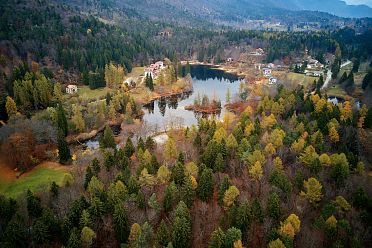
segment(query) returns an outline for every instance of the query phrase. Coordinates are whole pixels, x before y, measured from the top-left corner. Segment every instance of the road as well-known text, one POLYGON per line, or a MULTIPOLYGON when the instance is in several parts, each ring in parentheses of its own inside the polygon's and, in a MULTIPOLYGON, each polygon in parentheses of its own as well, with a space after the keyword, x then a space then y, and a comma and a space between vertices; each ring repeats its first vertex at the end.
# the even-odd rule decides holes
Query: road
MULTIPOLYGON (((322 87, 320 88, 322 89, 327 88, 332 78, 332 73, 330 69, 328 69, 327 74, 326 80, 325 81, 322 87)), ((340 69, 350 64, 351 63, 353 63, 349 60, 347 60, 347 61, 341 64, 340 69)))

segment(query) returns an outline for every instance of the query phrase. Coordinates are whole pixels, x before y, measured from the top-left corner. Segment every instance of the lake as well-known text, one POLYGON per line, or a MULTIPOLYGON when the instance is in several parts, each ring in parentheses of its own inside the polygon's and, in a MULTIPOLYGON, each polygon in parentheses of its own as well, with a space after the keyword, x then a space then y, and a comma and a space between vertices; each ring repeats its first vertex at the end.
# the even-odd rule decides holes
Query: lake
MULTIPOLYGON (((202 65, 191 65, 190 72, 193 82, 193 91, 170 97, 164 97, 144 106, 144 112, 143 121, 150 126, 151 126, 154 131, 163 131, 165 127, 190 126, 197 123, 199 118, 205 117, 209 117, 208 115, 195 113, 192 111, 185 110, 185 106, 193 104, 195 99, 199 96, 207 95, 211 99, 214 97, 221 101, 222 107, 226 102, 226 94, 229 88, 232 100, 239 92, 240 79, 237 75, 231 74, 214 68, 210 66, 202 65)), ((226 109, 222 108, 221 113, 214 115, 218 118, 223 117, 226 109)))

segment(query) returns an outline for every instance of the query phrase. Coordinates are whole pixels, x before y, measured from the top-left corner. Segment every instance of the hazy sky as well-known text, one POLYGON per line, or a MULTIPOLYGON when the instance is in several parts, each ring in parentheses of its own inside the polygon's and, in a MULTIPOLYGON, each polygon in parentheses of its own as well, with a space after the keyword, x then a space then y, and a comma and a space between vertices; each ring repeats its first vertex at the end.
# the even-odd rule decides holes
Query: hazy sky
POLYGON ((343 0, 349 4, 364 4, 368 5, 372 7, 372 0, 343 0))

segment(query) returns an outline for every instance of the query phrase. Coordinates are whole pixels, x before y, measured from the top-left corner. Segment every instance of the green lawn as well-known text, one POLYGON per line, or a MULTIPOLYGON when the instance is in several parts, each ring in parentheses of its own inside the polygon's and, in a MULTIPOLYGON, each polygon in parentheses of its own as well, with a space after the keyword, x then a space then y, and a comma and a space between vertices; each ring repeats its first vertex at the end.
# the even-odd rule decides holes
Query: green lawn
POLYGON ((316 77, 307 76, 304 74, 290 72, 290 73, 287 74, 287 78, 288 80, 302 85, 306 87, 312 84, 313 84, 314 80, 318 80, 318 78, 316 77))
POLYGON ((49 184, 54 180, 58 185, 62 185, 64 176, 66 173, 66 171, 53 169, 49 168, 36 168, 27 175, 20 178, 9 182, 5 182, 0 178, 2 182, 0 185, 0 193, 5 195, 9 197, 16 198, 29 189, 34 192, 40 191, 44 191, 48 190, 49 184))
POLYGON ((335 96, 340 98, 344 98, 347 94, 344 89, 341 88, 340 85, 337 85, 333 86, 327 90, 327 94, 330 96, 335 96))
POLYGON ((127 75, 127 78, 132 77, 137 77, 141 75, 142 74, 144 74, 144 67, 134 67, 133 69, 132 67, 132 71, 127 75))
POLYGON ((106 96, 107 93, 111 91, 111 89, 107 88, 100 88, 93 90, 92 90, 87 86, 79 86, 78 93, 81 99, 85 100, 98 99, 102 97, 106 96))

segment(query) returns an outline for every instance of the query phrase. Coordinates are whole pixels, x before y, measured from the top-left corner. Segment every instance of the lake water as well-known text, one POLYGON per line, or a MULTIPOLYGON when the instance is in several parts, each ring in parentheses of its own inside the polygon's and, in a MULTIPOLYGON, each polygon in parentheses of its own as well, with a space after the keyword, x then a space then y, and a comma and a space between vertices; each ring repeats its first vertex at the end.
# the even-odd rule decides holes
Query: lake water
MULTIPOLYGON (((143 107, 145 112, 143 119, 149 129, 147 134, 153 134, 165 131, 165 127, 168 129, 172 127, 189 126, 193 124, 197 124, 199 118, 209 118, 210 116, 195 113, 192 111, 185 110, 184 107, 194 103, 194 99, 200 94, 201 98, 205 93, 211 100, 214 96, 221 101, 221 105, 224 106, 226 102, 226 92, 230 89, 231 99, 236 98, 239 91, 240 79, 237 75, 227 73, 221 70, 214 69, 210 66, 198 65, 192 65, 190 73, 193 81, 193 91, 175 96, 161 98, 143 107)), ((99 139, 102 134, 101 132, 97 136, 85 142, 84 145, 88 148, 93 150, 99 148, 99 139)), ((160 134, 155 137, 156 143, 164 143, 167 138, 167 134, 160 134)), ((120 126, 115 126, 111 128, 116 136, 120 133, 120 126)), ((214 116, 221 119, 226 111, 223 107, 220 114, 214 116)))
MULTIPOLYGON (((193 91, 175 96, 161 98, 145 106, 144 109, 145 114, 142 119, 156 131, 163 131, 165 127, 190 126, 193 124, 197 124, 197 120, 202 117, 208 117, 207 115, 197 114, 192 111, 184 110, 185 106, 195 103, 194 100, 200 93, 200 97, 207 95, 211 101, 214 97, 221 101, 222 107, 226 102, 226 94, 229 88, 232 100, 236 96, 239 91, 240 79, 238 76, 227 73, 221 70, 215 69, 209 66, 199 65, 191 65, 191 75, 193 82, 193 91)), ((225 110, 224 107, 216 117, 221 118, 224 114, 225 110)))

